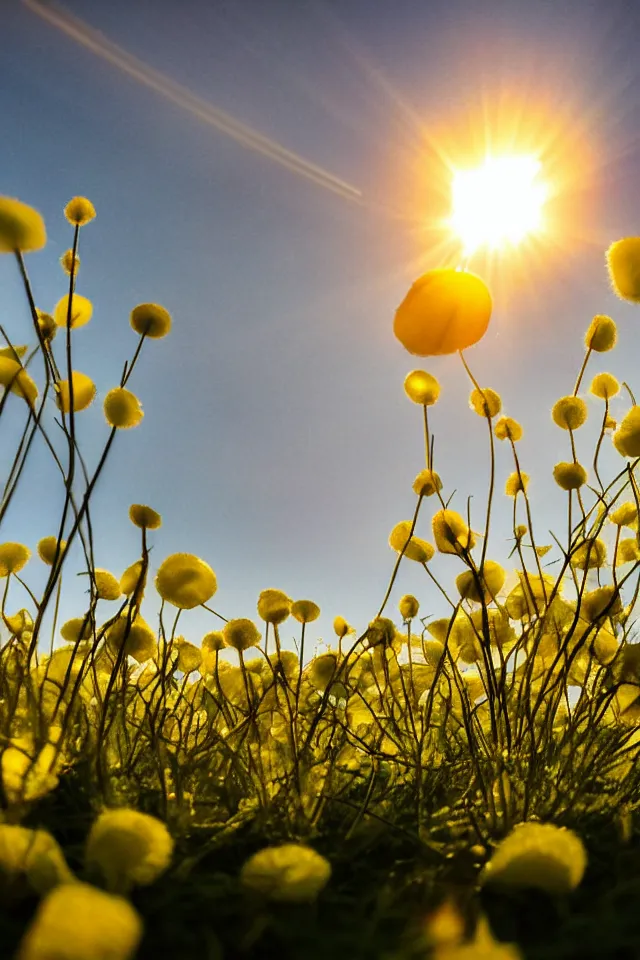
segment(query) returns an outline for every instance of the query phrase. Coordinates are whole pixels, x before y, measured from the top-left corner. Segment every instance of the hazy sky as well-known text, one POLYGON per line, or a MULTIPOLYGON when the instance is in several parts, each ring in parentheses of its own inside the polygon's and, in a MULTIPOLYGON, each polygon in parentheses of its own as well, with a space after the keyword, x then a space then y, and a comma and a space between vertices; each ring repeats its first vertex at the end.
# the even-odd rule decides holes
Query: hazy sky
MULTIPOLYGON (((139 556, 138 533, 127 520, 129 503, 146 502, 163 514, 164 526, 153 538, 153 564, 176 550, 197 553, 217 571, 218 591, 211 604, 226 617, 255 617, 258 592, 270 586, 319 603, 323 613, 309 635, 330 640, 337 613, 362 630, 378 610, 396 559, 387 542, 391 527, 414 514, 413 478, 424 465, 421 411, 404 396, 403 379, 411 369, 426 368, 442 382, 441 400, 432 412, 436 468, 460 513, 472 494, 473 528, 483 530, 488 476, 487 427, 468 407, 469 383, 458 357, 412 358, 393 336, 393 312, 418 274, 444 261, 432 223, 446 214, 447 169, 439 155, 444 149, 467 161, 475 155, 484 120, 511 128, 516 148, 539 140, 562 186, 555 203, 555 239, 493 265, 494 316, 485 339, 465 354, 478 381, 501 392, 505 409, 526 428, 519 452, 527 473, 538 543, 566 538, 566 497, 550 477, 554 462, 571 458, 567 436, 550 422, 555 399, 571 392, 583 356, 582 337, 594 313, 610 314, 619 323, 619 348, 592 361, 585 377, 607 369, 639 391, 640 312, 610 294, 602 254, 612 240, 640 233, 639 81, 640 9, 634 3, 554 0, 539 3, 491 0, 216 0, 111 0, 73 0, 65 7, 134 55, 226 113, 363 192, 363 203, 353 203, 242 145, 83 48, 17 1, 4 0, 0 36, 0 191, 36 206, 47 220, 49 245, 27 259, 39 307, 49 311, 66 289, 58 259, 72 241, 62 210, 71 195, 86 195, 94 202, 98 218, 81 232, 79 290, 96 308, 90 325, 74 333, 75 367, 94 377, 100 400, 77 421, 91 463, 108 437, 100 403, 137 345, 127 319, 134 304, 151 299, 167 307, 175 320, 170 338, 147 343, 130 385, 145 406, 143 425, 119 434, 95 498, 93 517, 97 562, 118 574, 139 556)), ((45 453, 33 450, 28 478, 3 528, 0 539, 35 543, 55 530, 63 492, 45 453)), ((28 340, 28 318, 13 258, 0 259, 1 320, 16 343, 28 340)), ((489 556, 504 562, 510 549, 511 503, 502 492, 512 466, 506 446, 497 444, 497 489, 489 556)), ((419 565, 404 561, 386 612, 398 620, 396 602, 405 591, 419 596, 422 615, 444 616, 448 609, 419 565)), ((577 438, 580 458, 590 465, 602 405, 590 397, 590 421, 577 438)), ((69 567, 61 608, 62 619, 83 613, 83 586, 69 567)), ((222 623, 201 610, 185 614, 180 629, 193 641, 222 623)), ((431 566, 447 590, 460 570, 454 558, 439 558, 431 566)), ((623 465, 607 438, 602 465, 608 478, 623 465)), ((429 539, 434 500, 425 501, 416 533, 429 539)), ((18 429, 3 425, 0 435, 2 462, 18 429)), ((36 558, 25 573, 36 588, 44 571, 36 558)), ((611 406, 620 419, 630 401, 624 393, 611 406)), ((489 276, 481 256, 470 267, 489 276)), ((298 635, 289 620, 282 637, 298 635)), ((10 608, 24 603, 16 590, 10 608)))

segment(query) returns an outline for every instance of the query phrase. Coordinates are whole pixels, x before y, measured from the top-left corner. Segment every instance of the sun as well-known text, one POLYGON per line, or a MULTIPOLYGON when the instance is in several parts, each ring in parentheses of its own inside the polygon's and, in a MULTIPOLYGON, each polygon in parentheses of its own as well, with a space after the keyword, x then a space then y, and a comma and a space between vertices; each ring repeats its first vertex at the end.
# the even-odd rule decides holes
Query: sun
POLYGON ((544 206, 549 192, 541 177, 542 165, 533 155, 488 156, 479 168, 454 171, 452 185, 452 211, 449 225, 463 243, 465 255, 469 256, 483 246, 492 251, 509 246, 515 246, 531 234, 538 233, 544 228, 544 206))

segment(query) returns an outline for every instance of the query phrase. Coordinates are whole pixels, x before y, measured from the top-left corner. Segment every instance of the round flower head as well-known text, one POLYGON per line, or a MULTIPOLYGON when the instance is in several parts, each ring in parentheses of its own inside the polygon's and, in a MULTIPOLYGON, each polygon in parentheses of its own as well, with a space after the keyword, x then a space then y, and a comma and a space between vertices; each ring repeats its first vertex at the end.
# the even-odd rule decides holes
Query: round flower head
POLYGON ((502 440, 509 439, 515 443, 522 438, 523 432, 521 425, 517 421, 510 417, 501 417, 496 423, 494 429, 494 433, 497 439, 502 440))
POLYGON ((609 316, 597 315, 593 319, 585 335, 585 345, 587 348, 597 352, 606 352, 610 350, 615 346, 617 338, 617 330, 615 322, 609 316))
POLYGON ((618 380, 612 375, 608 373, 601 373, 594 376, 589 389, 593 395, 601 399, 608 400, 618 394, 620 387, 618 380))
POLYGON ((26 252, 38 250, 45 246, 47 237, 44 221, 39 213, 31 207, 13 198, 1 196, 0 201, 0 253, 26 252))
POLYGON ((640 561, 640 547, 637 538, 623 538, 619 541, 615 557, 615 566, 617 567, 630 562, 636 562, 640 561))
POLYGON ((124 898, 112 895, 86 883, 68 883, 55 887, 41 902, 19 946, 16 960, 113 960, 132 960, 142 939, 143 929, 142 921, 133 906, 124 898))
POLYGON ((0 578, 19 573, 26 564, 30 558, 31 554, 28 548, 21 543, 7 542, 0 545, 0 578))
POLYGON ((420 472, 414 481, 413 486, 414 493, 419 496, 430 496, 442 489, 442 483, 440 477, 436 472, 429 469, 425 469, 420 472))
POLYGON ((149 624, 139 615, 133 619, 123 613, 108 630, 106 634, 106 644, 116 656, 124 644, 125 655, 133 657, 137 662, 142 663, 156 655, 158 649, 156 636, 149 624))
POLYGON ((526 492, 529 481, 529 475, 523 472, 512 472, 507 479, 505 486, 505 493, 507 496, 516 497, 519 492, 526 492))
POLYGON ((90 618, 82 617, 78 617, 67 620, 60 629, 61 636, 68 642, 73 644, 83 639, 85 640, 91 637, 93 632, 93 625, 90 618))
POLYGON ((75 258, 71 249, 66 251, 60 259, 61 266, 67 275, 71 275, 72 269, 74 276, 77 276, 80 265, 80 259, 76 254, 75 258))
POLYGON ((470 393, 469 403, 470 407, 480 416, 492 418, 496 416, 501 411, 502 403, 501 399, 498 393, 489 388, 482 388, 481 391, 476 388, 470 393))
POLYGON ((105 416, 109 425, 114 428, 128 429, 137 426, 142 421, 144 414, 138 399, 133 393, 122 387, 117 387, 108 392, 105 398, 103 407, 105 416))
POLYGON ((28 347, 25 345, 11 345, 6 347, 0 348, 0 357, 6 357, 19 363, 28 351, 28 347))
POLYGON ((406 394, 414 403, 422 405, 434 405, 438 399, 440 392, 440 385, 436 378, 424 371, 420 370, 414 370, 407 375, 404 382, 404 389, 406 394))
POLYGON ((292 616, 301 623, 307 623, 317 620, 321 612, 317 604, 309 600, 299 600, 292 603, 291 612, 292 616))
POLYGON ((615 616, 622 611, 622 601, 618 590, 612 585, 606 585, 583 594, 580 604, 580 612, 584 618, 594 621, 601 617, 606 608, 609 615, 615 616))
POLYGON ((226 645, 234 648, 239 651, 245 650, 253 646, 257 646, 261 640, 261 636, 254 622, 249 619, 243 618, 229 620, 223 628, 222 632, 226 645))
POLYGON ((81 197, 75 197, 66 204, 64 212, 66 218, 72 225, 79 226, 85 225, 95 218, 96 214, 94 206, 87 198, 81 197))
POLYGON ((581 570, 588 569, 595 569, 604 567, 606 563, 607 550, 606 545, 602 539, 596 538, 597 539, 586 540, 580 545, 571 558, 572 565, 581 570))
POLYGON ((175 553, 166 558, 157 571, 155 582, 156 589, 162 599, 181 609, 192 609, 208 602, 217 590, 217 580, 214 572, 208 564, 196 556, 188 553, 175 553))
POLYGON ((219 631, 213 631, 208 633, 203 637, 201 642, 202 660, 200 671, 202 675, 210 674, 214 673, 217 660, 217 654, 225 646, 223 633, 219 631))
MULTIPOLYGON (((54 536, 48 536, 43 538, 38 542, 37 549, 38 554, 41 560, 49 566, 53 565, 58 547, 58 539, 54 536)), ((66 541, 60 541, 59 555, 60 557, 66 548, 66 541)))
POLYGON ((416 617, 419 611, 419 602, 415 596, 407 594, 400 599, 398 606, 399 611, 404 621, 408 621, 416 617))
POLYGON ((187 641, 182 637, 176 638, 176 646, 178 653, 177 669, 187 675, 192 672, 199 669, 201 665, 203 657, 201 650, 193 644, 187 641))
POLYGON ((97 598, 109 601, 113 601, 119 599, 122 594, 120 583, 115 576, 108 571, 103 569, 94 569, 94 576, 97 594, 97 598))
POLYGON ((584 424, 587 418, 587 407, 585 402, 582 398, 575 396, 566 396, 556 402, 552 410, 552 417, 556 425, 566 430, 576 430, 584 424))
MULTIPOLYGON (((96 394, 96 388, 94 382, 86 375, 78 371, 72 371, 73 395, 73 408, 75 413, 83 410, 90 406, 96 394)), ((67 414, 70 412, 70 392, 68 380, 62 380, 56 386, 56 401, 58 408, 67 414)))
POLYGON ((469 272, 446 268, 439 268, 427 272, 414 283, 396 313, 394 321, 394 333, 409 353, 420 356, 429 356, 451 354, 477 343, 486 334, 492 311, 492 300, 488 288, 479 277, 469 272))
POLYGON ((37 310, 37 321, 41 336, 46 341, 50 341, 55 337, 58 328, 53 317, 49 314, 43 311, 37 310))
POLYGON ((606 258, 611 282, 614 291, 619 298, 634 302, 640 302, 640 237, 632 237, 622 239, 611 244, 606 254, 606 258))
POLYGON ((8 389, 13 393, 21 397, 26 401, 28 405, 33 406, 38 395, 38 391, 35 383, 19 362, 7 356, 0 356, 0 385, 8 389))
POLYGON ((460 514, 453 510, 445 509, 436 513, 432 519, 432 528, 437 549, 442 553, 453 554, 460 554, 465 550, 470 550, 475 546, 476 538, 474 532, 470 530, 465 521, 460 514))
POLYGON ((622 504, 609 514, 609 518, 616 526, 630 526, 638 520, 638 509, 634 501, 628 501, 622 504))
POLYGON ((93 823, 87 840, 86 865, 97 865, 108 884, 109 889, 126 891, 133 885, 150 885, 169 867, 173 851, 173 840, 165 824, 153 816, 127 807, 102 812, 93 823))
POLYGON ((155 339, 162 338, 170 332, 172 322, 171 317, 167 310, 158 304, 150 303, 143 303, 134 308, 130 317, 130 323, 133 330, 140 335, 155 339))
POLYGON ((581 464, 574 462, 559 462, 554 466, 553 475, 556 482, 562 489, 569 491, 578 489, 586 483, 587 479, 587 473, 585 469, 581 464))
POLYGON ((480 879, 483 884, 488 883, 511 887, 528 887, 537 888, 551 894, 558 895, 569 893, 580 884, 587 865, 586 850, 580 838, 572 831, 549 824, 527 822, 517 825, 498 846, 491 859, 482 872, 480 879))
POLYGON ((76 879, 68 866, 61 848, 49 831, 39 829, 35 830, 12 824, 2 823, 0 827, 0 871, 3 881, 16 890, 22 879, 26 880, 31 889, 42 896, 61 882, 72 882, 76 879))
POLYGON ((129 509, 129 518, 134 525, 142 529, 158 529, 162 523, 161 515, 148 506, 139 504, 132 504, 129 509))
POLYGON ((134 594, 134 592, 138 594, 137 600, 141 600, 146 585, 147 571, 142 560, 138 560, 127 568, 122 575, 120 579, 120 587, 121 593, 129 597, 134 594))
POLYGON ((474 576, 472 571, 465 571, 456 577, 456 585, 462 598, 487 604, 493 601, 504 585, 506 578, 506 571, 498 562, 486 560, 482 571, 478 571, 478 577, 474 576), (484 594, 481 598, 477 583, 478 578, 484 589, 484 594))
POLYGON ((355 632, 354 628, 350 626, 346 620, 342 616, 337 616, 333 622, 333 629, 337 637, 342 639, 349 634, 355 632))
POLYGON ((289 843, 278 846, 273 846, 262 849, 247 860, 241 870, 240 879, 243 886, 271 900, 283 902, 306 902, 314 900, 327 884, 331 874, 331 867, 326 859, 311 848, 297 843, 289 843))
POLYGON ((62 297, 57 304, 54 311, 54 321, 58 327, 65 328, 69 325, 73 329, 84 326, 90 321, 93 311, 92 303, 86 298, 76 293, 72 293, 72 297, 70 323, 68 325, 69 295, 62 297))
POLYGON ((292 605, 292 600, 283 592, 276 589, 266 589, 260 593, 257 605, 257 611, 259 615, 265 622, 277 625, 281 623, 288 618, 291 613, 292 605))
POLYGON ((633 406, 626 414, 613 436, 613 443, 619 453, 624 457, 633 458, 640 456, 640 406, 633 406))
POLYGON ((431 544, 424 540, 415 536, 410 536, 410 532, 412 524, 411 521, 403 521, 395 525, 389 537, 389 544, 392 549, 398 553, 404 552, 404 556, 411 560, 421 563, 425 563, 432 559, 435 552, 434 548, 431 544))

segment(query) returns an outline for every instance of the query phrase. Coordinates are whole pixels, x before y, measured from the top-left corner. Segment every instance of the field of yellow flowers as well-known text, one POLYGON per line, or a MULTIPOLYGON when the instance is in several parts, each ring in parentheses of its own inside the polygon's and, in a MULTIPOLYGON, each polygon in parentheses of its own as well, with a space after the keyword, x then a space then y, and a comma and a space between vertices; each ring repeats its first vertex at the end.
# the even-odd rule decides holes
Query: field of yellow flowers
MULTIPOLYGON (((157 303, 136 304, 129 315, 138 346, 102 405, 110 434, 92 472, 77 440, 77 419, 95 401, 96 385, 74 366, 74 330, 92 320, 92 303, 76 291, 81 233, 96 216, 91 201, 77 196, 65 206, 72 245, 60 260, 69 288, 50 315, 39 309, 24 257, 47 244, 45 224, 36 210, 14 199, 0 196, 0 251, 15 258, 32 319, 21 344, 11 344, 0 322, 0 525, 6 516, 36 443, 45 446, 64 482, 64 505, 38 543, 0 542, 1 644, 0 653, 0 956, 9 960, 93 960, 348 957, 393 960, 640 958, 640 844, 636 827, 640 798, 640 644, 634 643, 634 612, 640 586, 639 506, 640 411, 630 387, 605 370, 594 373, 588 387, 602 424, 589 470, 578 458, 575 436, 594 408, 584 400, 587 365, 617 344, 616 322, 595 316, 584 336, 584 354, 572 392, 553 405, 552 425, 566 434, 567 460, 555 465, 554 478, 567 503, 568 526, 553 576, 540 563, 552 546, 538 540, 518 448, 524 427, 502 412, 501 396, 477 383, 462 352, 482 338, 491 319, 492 300, 484 281, 466 270, 434 269, 416 281, 395 314, 394 333, 413 357, 458 353, 471 381, 470 406, 487 427, 492 482, 482 531, 450 506, 434 461, 433 420, 441 386, 422 368, 408 373, 403 388, 424 419, 425 465, 413 482, 415 514, 395 525, 388 540, 397 557, 381 607, 361 634, 337 615, 333 646, 306 658, 319 606, 269 587, 257 598, 257 619, 225 619, 210 606, 218 582, 206 559, 180 552, 152 565, 150 547, 161 550, 161 516, 149 505, 131 504, 128 519, 139 531, 140 555, 120 576, 95 566, 90 500, 120 431, 140 425, 144 410, 130 383, 145 342, 169 335, 173 318, 157 303), (516 579, 507 590, 507 570, 488 556, 498 440, 513 462, 505 491, 512 510, 516 579), (418 563, 449 608, 449 616, 426 623, 415 595, 403 595, 395 617, 382 615, 404 562, 418 563), (63 568, 69 547, 80 543, 89 584, 87 610, 58 623, 63 568), (202 606, 220 621, 220 630, 187 639, 179 632, 181 612, 202 606), (449 596, 433 572, 439 553, 457 557, 456 596, 449 596), (617 476, 604 479, 598 456, 608 443, 620 457, 617 476), (291 618, 297 622, 299 655, 282 647, 281 628, 291 618), (609 401, 624 389, 630 409, 619 423, 610 416, 609 401), (30 584, 30 564, 44 564, 49 576, 37 596, 30 584), (413 532, 428 500, 433 543, 413 532), (157 624, 143 616, 151 591, 160 599, 157 624), (53 409, 59 433, 52 437, 43 413, 53 409), (8 451, 5 423, 19 439, 8 451)), ((640 303, 640 237, 613 243, 605 258, 614 290, 623 299, 640 303)))

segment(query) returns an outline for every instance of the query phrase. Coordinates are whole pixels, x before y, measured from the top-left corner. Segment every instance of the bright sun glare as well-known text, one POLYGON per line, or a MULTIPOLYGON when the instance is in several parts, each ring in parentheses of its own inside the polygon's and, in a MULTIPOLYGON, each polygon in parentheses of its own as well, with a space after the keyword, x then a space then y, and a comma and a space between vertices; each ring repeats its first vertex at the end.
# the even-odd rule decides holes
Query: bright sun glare
POLYGON ((459 170, 454 173, 452 188, 452 213, 450 224, 462 241, 467 256, 483 245, 493 250, 506 245, 515 245, 528 235, 541 229, 543 222, 543 208, 547 195, 546 186, 538 179, 541 169, 540 161, 531 156, 512 156, 508 157, 488 157, 480 168, 469 170, 459 170))

